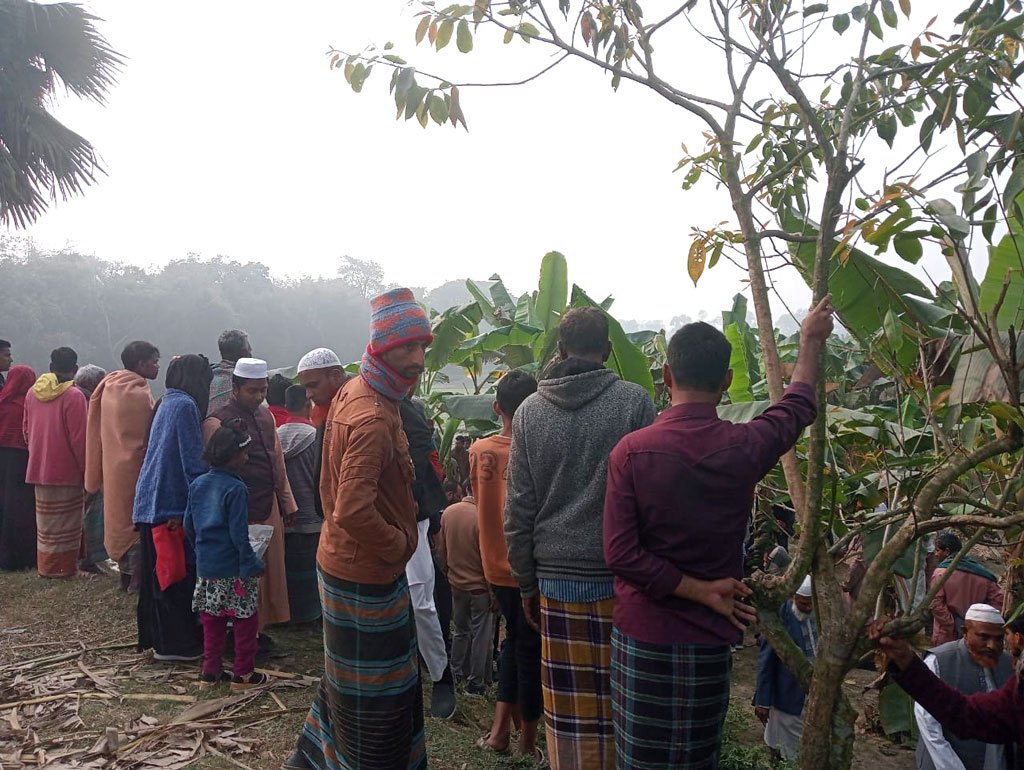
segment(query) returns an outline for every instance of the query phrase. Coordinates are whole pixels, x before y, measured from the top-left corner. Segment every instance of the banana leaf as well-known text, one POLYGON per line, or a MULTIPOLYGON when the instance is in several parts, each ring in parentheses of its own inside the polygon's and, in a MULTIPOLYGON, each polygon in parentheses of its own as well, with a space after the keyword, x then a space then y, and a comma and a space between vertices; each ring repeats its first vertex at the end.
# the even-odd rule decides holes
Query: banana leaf
POLYGON ((552 251, 546 254, 542 260, 537 294, 534 302, 536 321, 543 330, 548 331, 556 328, 567 307, 568 285, 568 271, 565 257, 559 252, 552 251))
POLYGON ((575 283, 572 288, 572 307, 593 307, 599 309, 606 315, 609 325, 609 333, 612 349, 611 355, 607 363, 623 379, 641 385, 654 397, 655 393, 653 379, 647 358, 641 349, 631 342, 619 323, 581 289, 575 283))

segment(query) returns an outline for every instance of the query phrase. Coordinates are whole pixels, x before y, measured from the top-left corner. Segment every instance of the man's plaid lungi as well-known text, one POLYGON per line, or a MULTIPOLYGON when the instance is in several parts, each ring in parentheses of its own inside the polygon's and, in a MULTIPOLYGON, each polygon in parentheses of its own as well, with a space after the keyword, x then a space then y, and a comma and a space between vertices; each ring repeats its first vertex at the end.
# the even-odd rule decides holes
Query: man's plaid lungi
POLYGON ((611 770, 614 766, 614 741, 610 678, 612 614, 614 599, 583 603, 561 602, 541 596, 542 631, 542 678, 548 758, 552 770, 611 770))
POLYGON ((612 636, 612 685, 616 755, 618 770, 717 770, 723 727, 729 702, 731 655, 730 646, 683 645, 655 645, 634 640, 615 629, 612 636))

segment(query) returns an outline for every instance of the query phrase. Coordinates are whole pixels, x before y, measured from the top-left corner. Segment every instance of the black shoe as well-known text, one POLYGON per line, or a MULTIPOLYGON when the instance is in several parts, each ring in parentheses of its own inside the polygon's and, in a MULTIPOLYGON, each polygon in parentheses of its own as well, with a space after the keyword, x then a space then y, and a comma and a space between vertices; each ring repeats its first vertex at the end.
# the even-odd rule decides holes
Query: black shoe
POLYGON ((265 685, 270 681, 270 677, 265 674, 255 671, 244 677, 233 676, 231 684, 231 691, 243 691, 265 685))
POLYGON ((305 756, 300 750, 296 749, 291 755, 283 764, 281 770, 312 770, 312 766, 308 761, 305 756))
POLYGON ((199 686, 204 689, 209 688, 221 683, 230 683, 232 680, 232 675, 225 671, 222 671, 220 675, 214 675, 202 673, 199 678, 199 686))
POLYGON ((440 680, 433 683, 431 702, 431 716, 440 719, 450 719, 456 711, 456 697, 453 678, 450 666, 445 669, 440 680))
POLYGON ((276 647, 275 641, 268 635, 263 633, 259 633, 257 639, 257 651, 260 653, 268 653, 276 647))
POLYGON ((487 695, 487 687, 483 685, 468 684, 465 690, 465 696, 472 698, 485 698, 487 695))

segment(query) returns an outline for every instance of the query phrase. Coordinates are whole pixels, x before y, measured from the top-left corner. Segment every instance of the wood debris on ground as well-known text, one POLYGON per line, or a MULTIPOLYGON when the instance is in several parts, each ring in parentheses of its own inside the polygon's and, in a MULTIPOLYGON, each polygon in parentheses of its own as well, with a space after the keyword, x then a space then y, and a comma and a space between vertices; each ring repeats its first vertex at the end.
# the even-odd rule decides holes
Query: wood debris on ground
POLYGON ((0 767, 4 770, 35 770, 39 768, 75 768, 99 770, 179 770, 193 765, 205 756, 214 755, 236 767, 247 769, 246 759, 259 747, 259 727, 299 709, 287 707, 273 690, 308 687, 319 682, 313 677, 282 671, 267 671, 274 677, 267 686, 235 694, 223 686, 201 691, 196 668, 153 663, 148 656, 134 653, 134 642, 121 640, 90 647, 78 641, 24 645, 21 651, 35 657, 0 660, 0 767), (95 701, 111 704, 151 704, 162 716, 146 715, 97 729, 95 717, 88 726, 81 711, 95 701))

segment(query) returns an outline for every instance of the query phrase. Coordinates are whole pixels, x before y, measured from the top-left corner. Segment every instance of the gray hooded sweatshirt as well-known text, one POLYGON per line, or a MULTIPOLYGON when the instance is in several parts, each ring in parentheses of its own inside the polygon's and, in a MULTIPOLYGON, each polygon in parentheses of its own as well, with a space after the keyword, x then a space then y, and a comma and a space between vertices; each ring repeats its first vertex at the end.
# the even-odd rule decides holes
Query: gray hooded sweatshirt
POLYGON ((602 532, 603 507, 609 454, 624 435, 651 424, 656 416, 654 405, 645 388, 620 379, 612 370, 577 359, 570 359, 552 369, 553 378, 540 381, 537 393, 525 400, 514 415, 512 443, 507 473, 508 490, 504 516, 510 566, 524 596, 537 594, 539 579, 566 580, 588 583, 609 582, 613 579, 603 557, 602 532))

